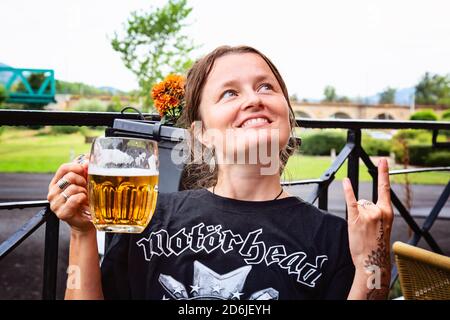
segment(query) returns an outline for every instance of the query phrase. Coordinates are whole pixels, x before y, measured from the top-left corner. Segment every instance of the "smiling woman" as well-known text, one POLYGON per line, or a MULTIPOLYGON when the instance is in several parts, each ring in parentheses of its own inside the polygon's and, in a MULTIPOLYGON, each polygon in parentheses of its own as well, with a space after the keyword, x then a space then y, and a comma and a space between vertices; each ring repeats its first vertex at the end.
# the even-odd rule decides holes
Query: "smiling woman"
POLYGON ((392 212, 387 161, 381 161, 379 165, 378 188, 379 202, 375 204, 369 201, 355 198, 350 181, 344 180, 344 187, 350 220, 348 226, 346 221, 323 211, 284 190, 281 185, 281 173, 295 146, 292 139, 295 123, 287 89, 281 76, 270 60, 256 49, 242 46, 218 48, 196 62, 188 73, 185 87, 186 103, 180 123, 191 131, 191 143, 201 146, 211 155, 187 166, 184 191, 159 195, 154 215, 148 227, 140 234, 116 234, 107 248, 100 270, 98 261, 95 227, 81 213, 86 205, 86 163, 71 163, 60 166, 49 186, 48 200, 54 213, 72 227, 69 264, 78 268, 79 279, 67 287, 66 299, 220 299, 272 300, 281 299, 386 299, 390 275, 389 244, 392 212))
MULTIPOLYGON (((207 154, 213 155, 207 158, 214 164, 201 162, 194 155, 192 163, 188 164, 184 181, 186 189, 212 187, 218 180, 219 169, 216 163, 234 162, 229 158, 244 158, 250 160, 250 152, 257 157, 267 149, 275 148, 277 152, 271 154, 269 150, 265 153, 271 158, 271 162, 279 164, 279 172, 282 173, 288 159, 294 152, 297 146, 297 141, 289 138, 294 136, 295 116, 289 101, 288 91, 283 79, 276 67, 265 55, 253 48, 244 46, 240 47, 219 47, 204 58, 198 61, 188 73, 189 81, 186 86, 186 109, 180 120, 180 125, 191 129, 192 146, 197 138, 207 149, 207 154), (200 133, 194 131, 193 124, 201 120, 200 133), (275 136, 279 137, 276 142, 271 139, 275 136)), ((223 166, 222 174, 233 175, 228 169, 239 170, 235 162, 233 166, 223 166)), ((274 184, 279 186, 279 179, 274 175, 274 184)), ((260 170, 259 166, 253 166, 256 171, 260 170)), ((250 192, 251 197, 255 196, 254 190, 250 192)), ((250 166, 247 160, 246 166, 246 171, 250 166)))

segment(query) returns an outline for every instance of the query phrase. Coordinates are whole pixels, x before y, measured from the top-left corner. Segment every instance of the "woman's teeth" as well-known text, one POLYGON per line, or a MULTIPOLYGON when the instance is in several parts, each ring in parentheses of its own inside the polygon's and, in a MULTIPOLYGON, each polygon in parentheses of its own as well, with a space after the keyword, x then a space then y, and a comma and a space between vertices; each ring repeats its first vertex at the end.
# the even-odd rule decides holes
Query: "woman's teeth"
POLYGON ((268 123, 268 120, 264 118, 254 118, 246 121, 241 125, 241 128, 243 128, 257 124, 264 123, 268 123))

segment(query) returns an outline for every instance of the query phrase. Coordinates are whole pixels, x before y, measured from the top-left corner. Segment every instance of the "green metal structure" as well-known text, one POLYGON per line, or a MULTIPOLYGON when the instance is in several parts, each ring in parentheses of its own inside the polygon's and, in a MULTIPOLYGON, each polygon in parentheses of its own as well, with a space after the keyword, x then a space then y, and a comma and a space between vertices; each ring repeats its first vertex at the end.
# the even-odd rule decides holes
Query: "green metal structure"
POLYGON ((54 71, 50 69, 32 69, 5 67, 0 67, 0 76, 4 83, 7 93, 7 98, 6 103, 29 104, 46 104, 56 102, 55 97, 55 84, 54 71), (29 77, 34 74, 41 75, 43 80, 37 88, 33 88, 29 81, 29 77), (24 90, 18 91, 16 89, 19 85, 24 90))

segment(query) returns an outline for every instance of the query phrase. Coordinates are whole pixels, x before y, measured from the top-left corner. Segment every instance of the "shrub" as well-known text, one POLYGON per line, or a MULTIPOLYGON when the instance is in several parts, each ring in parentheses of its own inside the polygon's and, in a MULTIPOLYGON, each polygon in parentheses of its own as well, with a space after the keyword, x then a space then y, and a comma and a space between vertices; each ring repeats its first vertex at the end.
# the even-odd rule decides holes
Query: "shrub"
MULTIPOLYGON (((448 166, 450 163, 450 151, 436 150, 432 145, 424 145, 420 144, 418 145, 408 145, 409 157, 409 164, 417 166, 448 166)), ((396 162, 399 163, 403 163, 403 159, 404 151, 401 147, 394 150, 396 162)))
POLYGON ((449 109, 445 111, 444 111, 441 116, 442 120, 450 121, 450 109, 449 109))
POLYGON ((409 151, 410 164, 413 165, 422 166, 426 165, 426 160, 429 155, 433 153, 433 147, 430 145, 411 145, 408 147, 409 151))
POLYGON ((408 141, 411 143, 416 144, 420 144, 431 143, 432 139, 432 133, 429 131, 424 130, 408 129, 403 129, 401 130, 400 130, 394 135, 393 140, 395 141, 399 141, 403 139, 408 141))
MULTIPOLYGON (((403 163, 404 148, 401 143, 401 140, 405 140, 408 146, 409 156, 409 165, 426 166, 431 165, 426 160, 433 155, 441 150, 435 150, 431 144, 432 142, 432 135, 431 131, 406 129, 407 130, 399 130, 394 137, 392 144, 392 150, 394 153, 396 162, 403 163)), ((442 140, 446 141, 445 132, 440 131, 440 136, 438 137, 438 141, 442 140)), ((436 156, 437 158, 442 159, 440 156, 436 156)), ((439 160, 430 160, 433 161, 441 161, 439 160)), ((447 164, 450 164, 450 160, 447 164)))
POLYGON ((99 112, 104 112, 106 109, 106 105, 99 100, 93 99, 81 99, 73 108, 73 110, 78 111, 99 112))
MULTIPOLYGON (((447 110, 443 112, 441 117, 443 121, 450 121, 450 109, 447 110)), ((450 130, 444 130, 440 131, 441 134, 448 138, 450 138, 450 130)))
POLYGON ((6 101, 7 97, 7 93, 6 88, 2 85, 0 83, 0 107, 1 107, 3 102, 6 101))
POLYGON ((390 140, 373 139, 373 138, 368 137, 364 137, 363 141, 362 142, 362 146, 363 148, 369 156, 388 156, 390 155, 391 147, 392 145, 390 140))
POLYGON ((119 96, 114 96, 111 98, 111 102, 108 105, 106 109, 107 112, 120 112, 123 108, 121 101, 119 96))
POLYGON ((414 114, 410 116, 410 120, 421 120, 436 121, 438 118, 435 112, 431 109, 424 109, 414 113, 414 114))
MULTIPOLYGON (((409 154, 409 164, 411 165, 424 166, 425 164, 425 160, 428 154, 430 154, 433 150, 432 146, 430 145, 425 145, 419 144, 417 145, 409 145, 407 146, 409 154)), ((394 150, 395 158, 396 162, 401 163, 403 163, 403 159, 405 151, 403 148, 397 148, 394 150)))
POLYGON ((78 132, 81 129, 77 126, 51 126, 50 131, 51 134, 70 134, 78 132))
POLYGON ((449 166, 450 164, 450 151, 435 151, 427 156, 425 160, 425 165, 434 167, 439 166, 449 166))
POLYGON ((119 112, 124 108, 119 104, 110 103, 110 105, 109 103, 106 109, 107 112, 119 112))
POLYGON ((331 149, 335 149, 337 153, 342 149, 346 142, 346 138, 344 134, 340 132, 327 130, 312 134, 302 138, 302 145, 300 149, 301 153, 309 155, 330 155, 331 149))

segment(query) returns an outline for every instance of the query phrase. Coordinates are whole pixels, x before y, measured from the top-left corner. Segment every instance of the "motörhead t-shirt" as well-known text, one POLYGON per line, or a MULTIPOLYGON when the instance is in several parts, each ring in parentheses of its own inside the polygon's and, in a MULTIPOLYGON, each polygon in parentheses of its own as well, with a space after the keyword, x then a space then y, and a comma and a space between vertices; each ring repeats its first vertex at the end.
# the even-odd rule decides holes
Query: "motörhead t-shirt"
POLYGON ((226 198, 214 194, 204 189, 163 194, 159 194, 155 213, 148 227, 140 234, 115 234, 106 250, 101 268, 103 292, 106 299, 151 299, 166 300, 221 299, 244 300, 330 299, 346 299, 353 281, 354 269, 349 249, 347 225, 345 220, 327 213, 294 196, 271 201, 244 201, 226 198))

